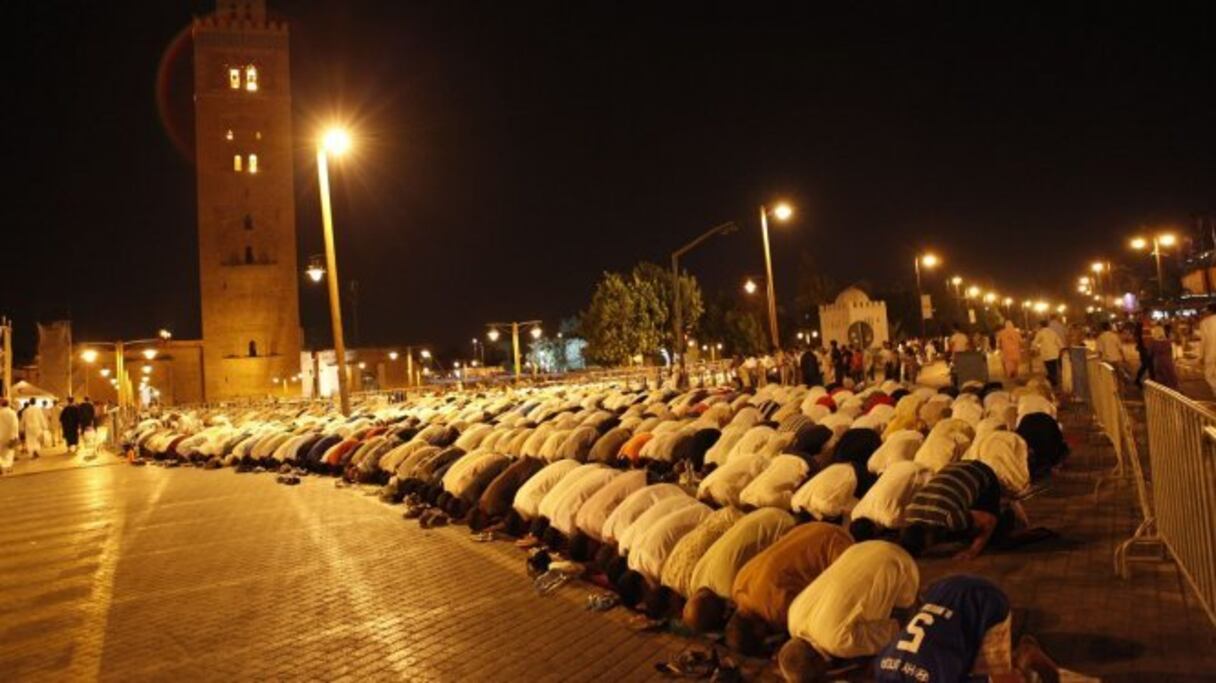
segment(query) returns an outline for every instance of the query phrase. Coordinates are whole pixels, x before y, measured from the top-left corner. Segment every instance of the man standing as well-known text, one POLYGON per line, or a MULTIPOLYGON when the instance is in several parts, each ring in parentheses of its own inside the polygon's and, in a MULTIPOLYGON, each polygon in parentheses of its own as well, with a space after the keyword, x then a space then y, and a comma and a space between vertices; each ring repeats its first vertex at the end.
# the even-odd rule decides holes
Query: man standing
POLYGON ((961 331, 959 327, 955 324, 952 335, 949 337, 948 348, 952 355, 969 350, 970 346, 970 342, 966 334, 961 331))
POLYGON ((75 405, 73 397, 69 396, 65 405, 59 415, 59 420, 68 452, 75 452, 78 444, 81 424, 79 408, 75 405))
POLYGON ((31 400, 20 415, 21 428, 24 434, 26 452, 34 459, 40 457, 40 453, 48 426, 43 409, 38 406, 36 401, 31 400))
POLYGON ((1123 352, 1122 340, 1118 333, 1113 330, 1110 323, 1103 321, 1100 327, 1101 331, 1096 339, 1096 345, 1100 359, 1104 362, 1110 363, 1121 375, 1125 374, 1125 363, 1126 359, 1123 352))
POLYGON ((1022 341, 1021 334, 1014 325, 1012 321, 1006 320, 1003 329, 997 335, 997 345, 1001 354, 1003 366, 1007 379, 1016 381, 1021 357, 1021 345, 1022 341))
POLYGON ((1203 368, 1204 378, 1215 395, 1216 393, 1216 302, 1207 306, 1207 314, 1198 327, 1200 339, 1199 356, 1203 368))
POLYGON ((800 367, 802 378, 802 382, 808 387, 812 387, 824 384, 817 354, 812 349, 807 348, 803 353, 800 359, 800 367))
POLYGON ((95 407, 87 395, 84 400, 78 407, 79 415, 79 430, 86 449, 93 445, 94 432, 96 425, 96 414, 95 407))
POLYGON ((0 474, 7 474, 12 472, 15 456, 15 450, 19 443, 19 424, 17 414, 10 406, 7 398, 0 398, 0 474))
POLYGON ((1062 337, 1049 327, 1048 321, 1042 320, 1032 342, 1033 348, 1037 350, 1043 360, 1047 376, 1053 388, 1059 388, 1059 365, 1063 344, 1062 337))

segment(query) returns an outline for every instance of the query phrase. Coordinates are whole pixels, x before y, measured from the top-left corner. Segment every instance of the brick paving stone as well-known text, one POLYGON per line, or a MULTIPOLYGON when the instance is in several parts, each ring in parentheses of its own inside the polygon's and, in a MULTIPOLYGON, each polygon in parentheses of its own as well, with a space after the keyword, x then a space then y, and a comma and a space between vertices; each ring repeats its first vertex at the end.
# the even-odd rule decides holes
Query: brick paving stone
MULTIPOLYGON (((359 489, 337 490, 329 479, 309 477, 298 487, 280 487, 269 476, 152 467, 132 468, 103 455, 83 468, 61 458, 0 482, 0 652, 0 680, 404 680, 429 681, 534 680, 659 680, 652 664, 699 642, 675 635, 634 633, 623 609, 600 614, 582 609, 590 586, 575 583, 541 599, 524 574, 523 553, 507 543, 476 544, 461 526, 425 531, 359 489)), ((1011 594, 1017 630, 1034 633, 1065 666, 1110 680, 1200 680, 1216 668, 1216 639, 1211 626, 1171 564, 1137 564, 1127 583, 1113 577, 1113 547, 1133 532, 1138 520, 1132 486, 1109 482, 1095 499, 1093 477, 1111 466, 1111 450, 1083 434, 1070 472, 1027 506, 1033 520, 1061 532, 1061 538, 1013 553, 993 553, 966 564, 939 557, 922 562, 922 581, 964 570, 991 576, 1011 594)), ((763 662, 748 661, 751 678, 773 679, 763 662)), ((1078 416, 1064 414, 1071 430, 1083 428, 1078 416)))

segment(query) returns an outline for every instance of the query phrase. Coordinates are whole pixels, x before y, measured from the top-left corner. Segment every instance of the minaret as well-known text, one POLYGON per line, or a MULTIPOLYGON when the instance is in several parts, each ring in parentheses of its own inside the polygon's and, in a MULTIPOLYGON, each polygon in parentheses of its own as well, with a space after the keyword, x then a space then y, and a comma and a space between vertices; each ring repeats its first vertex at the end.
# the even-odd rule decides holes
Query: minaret
POLYGON ((268 19, 264 0, 218 0, 216 12, 193 22, 198 224, 204 354, 204 385, 207 400, 272 393, 272 378, 287 378, 299 372, 301 340, 298 303, 298 278, 294 213, 292 122, 288 30, 283 22, 268 19))

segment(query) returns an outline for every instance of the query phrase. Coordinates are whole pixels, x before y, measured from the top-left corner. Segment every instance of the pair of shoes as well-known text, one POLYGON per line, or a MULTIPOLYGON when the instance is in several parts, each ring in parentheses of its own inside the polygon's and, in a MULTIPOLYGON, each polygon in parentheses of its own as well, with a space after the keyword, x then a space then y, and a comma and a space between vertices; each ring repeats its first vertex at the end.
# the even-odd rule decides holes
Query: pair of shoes
POLYGON ((335 480, 334 484, 335 488, 346 488, 351 485, 345 480, 340 478, 335 480))
POLYGON ((619 597, 614 593, 608 592, 595 592, 588 595, 585 604, 585 609, 593 611, 597 611, 601 612, 610 610, 620 603, 619 597))
POLYGON ((276 482, 281 484, 290 485, 296 485, 300 484, 300 480, 298 476, 287 474, 289 475, 278 475, 276 478, 276 482))
POLYGON ((428 512, 423 514, 419 519, 419 524, 423 529, 427 529, 445 526, 449 523, 449 517, 442 511, 432 507, 428 512))
POLYGON ((530 549, 541 545, 541 540, 530 534, 514 542, 516 546, 523 549, 530 549))
POLYGON ((550 563, 549 568, 551 570, 560 572, 575 577, 581 576, 585 571, 585 566, 581 563, 565 560, 558 560, 550 563))
POLYGON ((534 579, 533 586, 539 596, 543 597, 551 594, 571 579, 569 575, 554 571, 550 571, 542 574, 534 579))
POLYGON ((408 504, 403 514, 403 518, 408 520, 418 518, 428 509, 426 506, 419 504, 408 504))
POLYGON ((493 531, 484 531, 479 533, 475 533, 471 535, 472 541, 480 543, 491 542, 497 539, 493 531))
MULTIPOLYGON (((655 668, 658 672, 672 677, 706 678, 716 674, 721 667, 719 658, 716 648, 709 651, 695 649, 686 649, 666 661, 656 663, 655 668)), ((730 668, 734 668, 733 663, 730 668)))

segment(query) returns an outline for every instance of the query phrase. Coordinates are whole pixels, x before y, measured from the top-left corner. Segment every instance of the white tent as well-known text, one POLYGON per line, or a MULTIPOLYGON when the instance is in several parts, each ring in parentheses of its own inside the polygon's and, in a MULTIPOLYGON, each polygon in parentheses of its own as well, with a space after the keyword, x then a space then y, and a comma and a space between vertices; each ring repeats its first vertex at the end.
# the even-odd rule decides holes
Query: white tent
POLYGON ((44 400, 53 400, 57 398, 53 393, 31 384, 23 380, 14 384, 12 388, 12 395, 14 400, 23 402, 33 399, 44 400))

